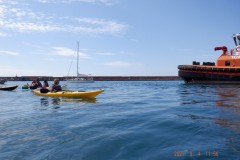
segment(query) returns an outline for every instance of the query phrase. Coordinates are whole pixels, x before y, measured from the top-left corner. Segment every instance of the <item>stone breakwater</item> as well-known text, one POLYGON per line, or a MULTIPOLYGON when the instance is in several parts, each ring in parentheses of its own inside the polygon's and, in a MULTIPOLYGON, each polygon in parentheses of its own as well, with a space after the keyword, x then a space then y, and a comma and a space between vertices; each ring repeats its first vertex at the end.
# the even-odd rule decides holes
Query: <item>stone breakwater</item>
MULTIPOLYGON (((96 81, 162 81, 177 80, 181 80, 181 78, 177 76, 92 76, 95 82, 96 81)), ((62 81, 66 80, 68 78, 75 78, 73 77, 61 77, 43 76, 23 76, 21 77, 0 77, 0 79, 4 79, 8 81, 31 81, 37 78, 38 78, 42 81, 43 80, 47 80, 51 81, 57 78, 61 80, 62 81)))

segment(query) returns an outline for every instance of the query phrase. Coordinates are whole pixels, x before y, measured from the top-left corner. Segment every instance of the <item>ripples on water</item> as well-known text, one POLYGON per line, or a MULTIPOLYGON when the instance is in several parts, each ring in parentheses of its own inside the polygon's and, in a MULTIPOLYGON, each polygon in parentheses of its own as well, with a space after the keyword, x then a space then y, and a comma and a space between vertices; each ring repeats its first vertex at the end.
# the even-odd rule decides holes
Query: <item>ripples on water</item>
POLYGON ((1 103, 0 122, 0 159, 98 159, 216 159, 239 159, 240 153, 239 132, 240 134, 240 86, 228 85, 187 85, 180 81, 157 81, 127 82, 97 82, 90 84, 67 84, 69 89, 82 90, 93 90, 103 88, 106 90, 95 99, 88 100, 80 99, 49 98, 36 96, 29 90, 22 90, 21 87, 25 82, 7 82, 7 85, 19 84, 20 87, 16 90, 11 92, 0 92, 1 103))

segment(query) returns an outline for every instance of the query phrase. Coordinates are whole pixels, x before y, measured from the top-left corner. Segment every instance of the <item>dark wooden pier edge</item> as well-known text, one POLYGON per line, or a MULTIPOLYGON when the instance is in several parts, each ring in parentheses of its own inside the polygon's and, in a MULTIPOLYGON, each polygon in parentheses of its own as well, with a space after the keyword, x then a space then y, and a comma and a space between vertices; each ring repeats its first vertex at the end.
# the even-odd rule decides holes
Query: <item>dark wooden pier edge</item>
MULTIPOLYGON (((93 80, 96 81, 168 81, 181 80, 181 78, 177 76, 93 76, 93 80)), ((47 80, 51 81, 57 78, 58 79, 61 81, 65 81, 65 80, 70 77, 61 77, 43 76, 23 76, 19 77, 0 77, 0 79, 4 79, 8 81, 31 81, 39 77, 40 81, 47 80)))

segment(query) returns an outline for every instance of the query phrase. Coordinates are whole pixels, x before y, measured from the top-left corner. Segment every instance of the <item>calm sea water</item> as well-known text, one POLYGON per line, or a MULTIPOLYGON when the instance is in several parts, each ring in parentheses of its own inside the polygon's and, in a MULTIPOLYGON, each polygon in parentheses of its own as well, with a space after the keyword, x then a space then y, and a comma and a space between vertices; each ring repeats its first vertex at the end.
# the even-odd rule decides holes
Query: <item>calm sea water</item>
POLYGON ((81 90, 86 90, 105 89, 105 91, 96 98, 92 100, 70 99, 45 98, 33 95, 32 91, 28 90, 22 90, 21 86, 27 82, 12 82, 10 81, 5 84, 10 85, 18 84, 20 86, 14 91, 0 91, 0 159, 29 159, 33 160, 52 159, 82 159, 86 160, 127 159, 154 159, 239 159, 240 155, 240 86, 228 85, 187 85, 180 81, 152 81, 130 82, 117 81, 115 82, 97 82, 89 84, 79 84, 60 82, 67 85, 68 89, 81 90))

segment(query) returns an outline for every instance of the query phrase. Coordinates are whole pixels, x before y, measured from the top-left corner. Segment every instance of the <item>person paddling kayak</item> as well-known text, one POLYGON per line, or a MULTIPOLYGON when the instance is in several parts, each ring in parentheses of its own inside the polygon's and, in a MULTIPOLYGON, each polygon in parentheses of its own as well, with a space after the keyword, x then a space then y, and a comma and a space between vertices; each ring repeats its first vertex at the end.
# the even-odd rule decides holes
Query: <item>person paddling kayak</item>
POLYGON ((44 80, 43 85, 42 89, 43 88, 44 88, 48 89, 49 87, 48 80, 44 80))
POLYGON ((56 92, 62 91, 62 88, 60 84, 59 86, 59 79, 55 79, 52 86, 50 87, 48 87, 44 86, 46 87, 42 86, 44 87, 40 89, 40 93, 56 92))
POLYGON ((55 92, 62 91, 62 88, 60 84, 59 86, 59 79, 55 79, 53 84, 51 88, 51 91, 55 92))
POLYGON ((37 79, 32 81, 32 83, 29 88, 31 89, 42 88, 42 85, 39 79, 37 77, 37 79))

